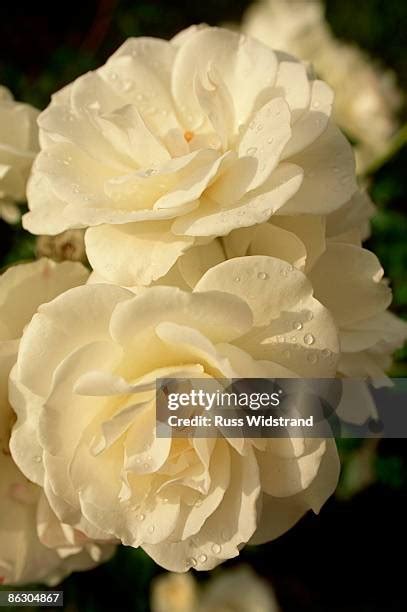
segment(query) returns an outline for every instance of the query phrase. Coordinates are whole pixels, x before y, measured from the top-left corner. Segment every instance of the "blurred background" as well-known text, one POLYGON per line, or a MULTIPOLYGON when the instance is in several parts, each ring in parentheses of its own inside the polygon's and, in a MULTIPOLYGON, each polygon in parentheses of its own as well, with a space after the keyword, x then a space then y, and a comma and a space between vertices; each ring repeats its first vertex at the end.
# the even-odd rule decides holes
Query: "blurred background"
MULTIPOLYGON (((282 612, 404 612, 407 608, 404 555, 407 548, 407 440, 343 440, 339 442, 343 462, 342 479, 336 496, 325 505, 318 517, 307 515, 294 529, 276 541, 263 546, 246 548, 239 558, 207 574, 173 582, 156 581, 163 572, 143 552, 122 547, 113 560, 95 570, 70 576, 61 586, 65 594, 65 608, 71 612, 80 611, 116 610, 149 611, 153 599, 153 612, 194 612, 199 604, 204 610, 262 612, 277 610, 273 595, 282 612), (249 603, 226 598, 227 589, 232 592, 248 581, 249 603), (220 578, 230 576, 224 587, 219 587, 220 578)), ((359 168, 360 182, 365 185, 379 209, 366 247, 378 254, 394 292, 393 312, 407 319, 407 259, 406 106, 402 95, 407 83, 407 57, 404 37, 407 26, 407 2, 390 0, 327 0, 316 30, 313 15, 306 14, 313 0, 296 0, 292 18, 279 13, 279 20, 289 19, 286 44, 304 52, 304 59, 312 59, 323 77, 337 69, 338 94, 344 91, 338 122, 358 149, 363 150, 359 168), (369 87, 383 89, 384 119, 381 142, 368 143, 376 111, 369 115, 369 87), (357 92, 365 95, 357 109, 367 121, 366 129, 355 115, 348 124, 346 120, 357 92)), ((234 28, 254 15, 247 0, 149 0, 108 0, 59 3, 4 2, 0 30, 0 83, 8 87, 16 98, 42 109, 48 104, 51 94, 84 72, 99 67, 128 36, 146 35, 168 38, 189 25, 204 22, 212 25, 226 23, 234 28)), ((35 238, 24 232, 19 224, 10 225, 0 219, 0 267, 35 256, 35 238)), ((398 352, 391 375, 407 377, 407 348, 398 352)), ((269 1, 265 12, 255 13, 256 21, 264 25, 276 7, 269 1)), ((279 44, 286 34, 284 22, 280 20, 277 32, 279 44)))

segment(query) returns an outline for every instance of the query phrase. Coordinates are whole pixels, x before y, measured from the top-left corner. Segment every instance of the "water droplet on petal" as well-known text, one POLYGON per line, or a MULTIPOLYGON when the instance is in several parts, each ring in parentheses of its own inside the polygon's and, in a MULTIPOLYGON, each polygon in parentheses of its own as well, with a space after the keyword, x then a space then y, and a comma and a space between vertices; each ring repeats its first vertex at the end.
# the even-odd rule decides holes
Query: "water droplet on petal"
POLYGON ((196 559, 194 558, 189 558, 191 559, 187 560, 187 565, 189 565, 193 567, 196 567, 197 563, 196 559))
POLYGON ((257 276, 260 280, 264 280, 268 279, 268 274, 264 272, 259 272, 257 275, 257 276))
POLYGON ((137 515, 139 516, 137 517, 140 522, 144 521, 145 519, 145 515, 143 514, 139 514, 141 515, 137 515))
POLYGON ((205 563, 207 560, 207 555, 205 554, 201 554, 198 559, 200 563, 205 563))
POLYGON ((241 280, 239 276, 236 276, 234 279, 235 282, 240 282, 240 280, 241 280))
POLYGON ((269 138, 267 141, 268 144, 272 144, 274 142, 274 138, 269 138))
POLYGON ((330 356, 331 355, 331 351, 328 349, 324 349, 322 352, 322 356, 326 358, 330 356))
POLYGON ((311 334, 305 334, 304 338, 303 339, 305 344, 308 345, 312 345, 315 341, 315 339, 313 335, 311 334))
POLYGON ((215 543, 215 544, 212 545, 211 549, 214 554, 219 554, 221 551, 221 547, 220 545, 215 543))
POLYGON ((157 169, 151 168, 147 168, 149 169, 145 170, 145 175, 147 176, 151 176, 157 173, 158 171, 157 169))
POLYGON ((249 148, 248 148, 246 152, 248 156, 249 155, 255 155, 257 151, 257 148, 255 147, 251 147, 249 148))
POLYGON ((303 324, 299 321, 297 321, 293 323, 293 329, 297 330, 301 330, 303 328, 303 324))
POLYGON ((148 528, 148 532, 151 534, 155 531, 155 527, 154 525, 150 525, 148 528))

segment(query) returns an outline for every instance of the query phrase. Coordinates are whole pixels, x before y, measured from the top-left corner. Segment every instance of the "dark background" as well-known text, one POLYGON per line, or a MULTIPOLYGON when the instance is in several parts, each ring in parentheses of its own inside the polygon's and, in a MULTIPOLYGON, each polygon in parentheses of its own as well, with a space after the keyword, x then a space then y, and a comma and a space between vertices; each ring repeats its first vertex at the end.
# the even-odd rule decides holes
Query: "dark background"
MULTIPOLYGON (((351 475, 360 453, 361 440, 340 441, 344 467, 340 492, 324 506, 319 517, 308 515, 291 531, 276 541, 260 547, 245 548, 238 560, 224 564, 228 566, 246 562, 273 584, 283 612, 402 612, 407 610, 406 573, 407 463, 406 440, 382 440, 371 458, 373 484, 356 494, 351 475)), ((12 90, 16 98, 42 108, 46 106, 52 93, 84 72, 97 67, 129 36, 147 35, 167 38, 193 23, 219 24, 224 21, 238 21, 249 2, 242 0, 168 1, 103 0, 76 2, 30 3, 4 1, 0 23, 0 82, 12 90)), ((407 155, 405 140, 401 137, 393 155, 368 178, 370 193, 380 209, 373 223, 373 234, 367 246, 378 255, 393 286, 394 298, 393 311, 403 317, 407 317, 407 218, 406 213, 407 191, 405 178, 407 155)), ((327 0, 327 17, 333 30, 338 37, 358 44, 380 62, 396 72, 400 88, 405 89, 407 81, 407 59, 404 42, 407 25, 407 3, 400 0, 327 0)), ((122 548, 111 562, 91 572, 75 574, 64 582, 66 609, 70 611, 128 610, 147 611, 151 578, 161 571, 142 551, 122 548)), ((34 238, 23 232, 20 227, 11 227, 0 221, 0 266, 34 256, 34 238)), ((407 377, 407 350, 399 351, 392 374, 407 377)), ((208 575, 194 573, 200 581, 208 580, 208 575)), ((405 119, 405 107, 400 114, 401 124, 405 119)))

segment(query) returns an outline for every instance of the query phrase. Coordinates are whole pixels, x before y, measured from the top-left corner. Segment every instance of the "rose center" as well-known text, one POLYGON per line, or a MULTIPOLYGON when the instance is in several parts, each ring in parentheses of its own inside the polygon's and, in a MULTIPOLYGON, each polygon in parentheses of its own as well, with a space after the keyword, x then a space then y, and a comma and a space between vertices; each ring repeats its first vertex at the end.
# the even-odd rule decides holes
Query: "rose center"
POLYGON ((192 139, 194 137, 194 133, 190 131, 185 131, 184 135, 184 139, 189 143, 192 139))

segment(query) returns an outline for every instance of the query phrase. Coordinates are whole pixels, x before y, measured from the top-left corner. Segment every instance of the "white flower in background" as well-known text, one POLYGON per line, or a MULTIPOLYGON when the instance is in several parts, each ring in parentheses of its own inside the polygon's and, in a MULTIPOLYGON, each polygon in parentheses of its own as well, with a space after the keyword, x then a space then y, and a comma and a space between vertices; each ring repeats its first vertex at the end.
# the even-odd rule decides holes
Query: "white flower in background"
MULTIPOLYGON (((8 379, 10 370, 16 359, 19 341, 25 327, 40 304, 52 299, 64 291, 85 282, 88 274, 81 265, 69 263, 58 265, 44 259, 31 264, 18 265, 8 269, 0 278, 0 493, 0 584, 20 584, 38 582, 55 584, 72 571, 91 568, 111 553, 112 549, 107 547, 103 549, 95 543, 88 542, 86 537, 68 525, 63 525, 52 512, 41 488, 29 481, 20 471, 13 460, 9 447, 10 432, 16 418, 8 402, 8 379)), ((35 403, 30 406, 35 411, 35 403)))
POLYGON ((184 574, 168 572, 160 575, 152 581, 151 588, 151 612, 198 612, 199 588, 194 578, 190 572, 184 574))
POLYGON ((202 596, 199 612, 229 612, 233 610, 235 612, 279 612, 280 608, 272 591, 270 585, 256 575, 250 567, 242 566, 221 573, 212 579, 206 587, 202 596))
POLYGON ((38 128, 36 122, 39 111, 27 104, 16 102, 7 88, 0 86, 0 217, 11 224, 18 221, 20 217, 19 208, 14 204, 26 200, 26 184, 33 161, 39 149, 38 138, 38 128))
POLYGON ((349 144, 330 119, 333 93, 324 82, 310 78, 303 63, 288 55, 274 52, 256 40, 220 28, 192 27, 169 42, 151 38, 130 39, 97 71, 85 74, 53 96, 51 104, 39 117, 41 150, 36 160, 28 191, 30 211, 24 218, 24 226, 35 234, 57 234, 69 228, 89 227, 85 237, 87 255, 94 270, 111 282, 123 285, 147 285, 165 275, 179 257, 194 245, 204 244, 216 236, 223 236, 240 227, 252 227, 277 214, 328 214, 348 201, 356 190, 353 153, 349 144))
POLYGON ((84 230, 78 229, 64 231, 56 236, 39 236, 36 243, 36 251, 37 257, 47 257, 57 261, 63 261, 68 260, 86 263, 86 254, 84 240, 84 230))
POLYGON ((128 546, 141 546, 159 564, 174 571, 207 570, 238 554, 242 544, 269 541, 287 530, 310 508, 317 512, 336 486, 339 467, 334 440, 304 439, 237 440, 224 437, 173 439, 156 436, 155 391, 150 384, 160 377, 208 378, 271 377, 333 377, 337 368, 338 342, 336 329, 327 310, 312 297, 312 288, 303 273, 284 261, 272 257, 256 256, 231 259, 207 271, 191 293, 175 287, 149 287, 134 295, 131 291, 108 284, 91 284, 68 291, 40 308, 24 332, 17 362, 11 374, 11 397, 18 418, 11 438, 12 455, 25 475, 44 488, 49 502, 59 519, 92 536, 115 537, 128 546))
POLYGON ((334 116, 340 126, 356 143, 356 154, 358 170, 362 172, 379 156, 386 152, 388 144, 398 125, 396 112, 400 104, 400 94, 396 88, 394 76, 390 71, 384 71, 374 64, 372 60, 356 46, 342 42, 335 38, 324 16, 323 6, 319 0, 262 0, 249 8, 244 18, 242 28, 244 32, 257 38, 274 49, 286 51, 312 63, 318 76, 326 81, 335 91, 334 116))
POLYGON ((280 609, 270 585, 256 575, 250 567, 240 566, 233 569, 223 571, 211 579, 203 587, 199 586, 191 573, 181 574, 167 573, 159 576, 152 582, 151 607, 152 612, 279 612, 280 609))

